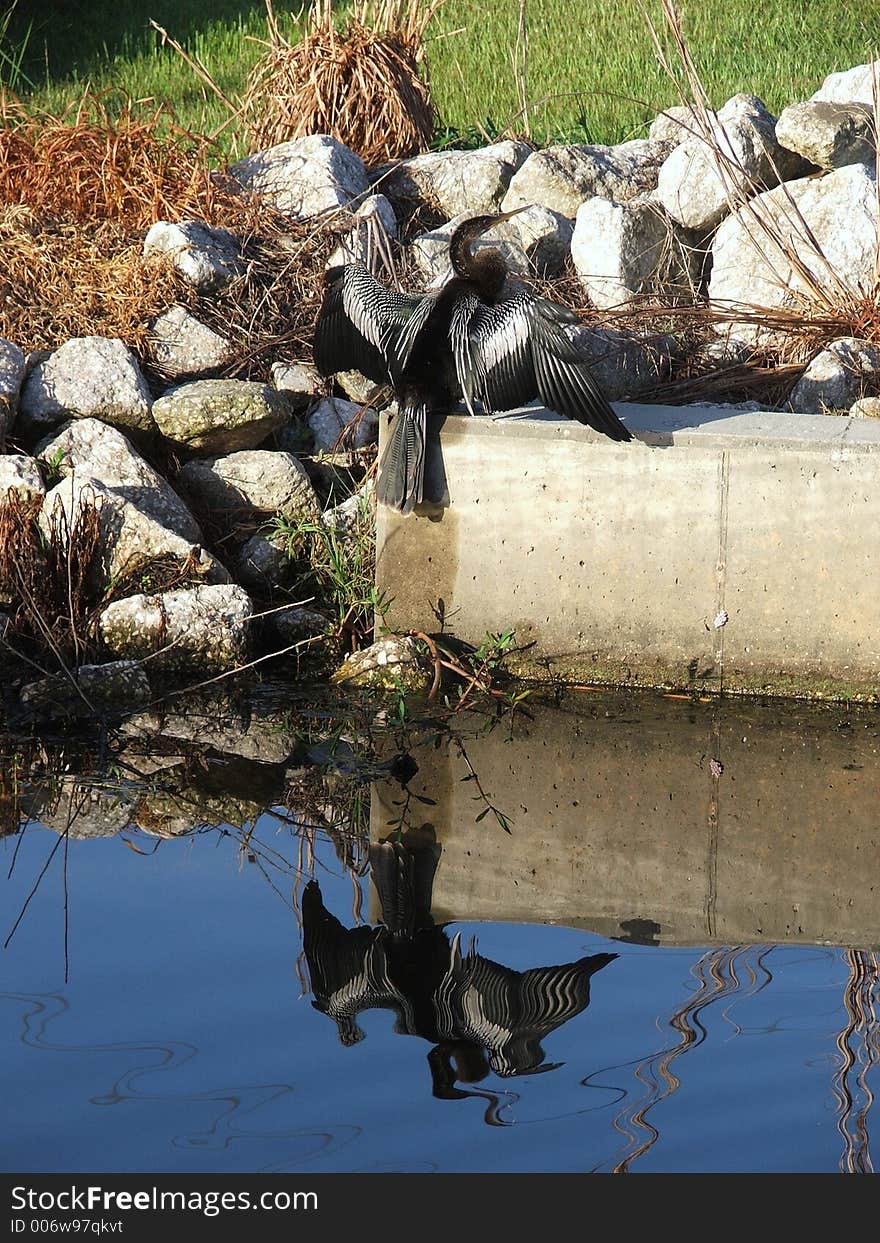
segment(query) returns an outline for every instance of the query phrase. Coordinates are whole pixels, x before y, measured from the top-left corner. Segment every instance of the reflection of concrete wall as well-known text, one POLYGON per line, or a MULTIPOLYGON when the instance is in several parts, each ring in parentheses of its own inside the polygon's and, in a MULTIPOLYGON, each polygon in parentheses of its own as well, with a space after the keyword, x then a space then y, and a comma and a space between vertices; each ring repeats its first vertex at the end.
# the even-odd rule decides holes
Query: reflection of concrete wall
MULTIPOLYGON (((559 922, 619 937, 627 920, 656 921, 663 943, 829 942, 863 947, 880 945, 880 725, 873 716, 855 716, 853 727, 840 729, 840 712, 793 706, 783 711, 727 702, 723 705, 569 694, 565 710, 532 706, 533 719, 466 742, 467 753, 487 794, 513 822, 508 836, 491 815, 474 823, 483 806, 454 745, 417 751, 419 770, 410 789, 437 800, 435 808, 412 802, 411 821, 432 820, 443 851, 434 885, 435 918, 559 922), (723 773, 712 775, 712 758, 723 761, 723 773)), ((386 835, 386 822, 399 814, 400 788, 382 784, 373 788, 373 838, 386 835)))
POLYGON ((570 420, 534 411, 523 420, 452 417, 430 431, 426 496, 450 498, 414 520, 380 509, 376 580, 392 601, 387 622, 394 630, 437 629, 433 611, 441 597, 456 635, 477 644, 487 632, 513 627, 521 644, 534 644, 517 659, 530 675, 576 683, 676 686, 846 698, 876 694, 880 677, 880 546, 875 536, 880 520, 880 429, 875 420, 618 403, 617 409, 639 438, 621 446, 570 420), (726 628, 716 630, 712 622, 721 610, 730 614, 726 628))

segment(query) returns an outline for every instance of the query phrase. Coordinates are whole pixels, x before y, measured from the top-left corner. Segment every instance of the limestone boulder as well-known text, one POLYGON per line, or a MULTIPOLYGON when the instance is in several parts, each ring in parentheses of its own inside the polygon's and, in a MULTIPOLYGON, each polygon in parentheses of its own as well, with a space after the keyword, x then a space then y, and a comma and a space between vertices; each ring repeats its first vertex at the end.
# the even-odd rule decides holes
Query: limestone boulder
POLYGON ((96 418, 130 433, 152 435, 156 430, 151 414, 152 398, 145 379, 134 356, 121 340, 96 336, 72 338, 34 367, 23 385, 20 402, 20 420, 31 431, 46 429, 65 419, 96 418))
POLYGON ((813 358, 790 394, 789 403, 791 409, 797 413, 817 414, 847 410, 862 397, 880 395, 880 347, 854 338, 843 338, 833 342, 813 358))
POLYGON ((852 104, 840 104, 824 101, 808 101, 793 104, 784 109, 776 122, 776 136, 781 145, 800 154, 813 165, 830 170, 851 164, 874 162, 876 155, 876 140, 873 130, 872 112, 866 105, 852 104))
POLYGON ((856 418, 880 418, 880 398, 879 396, 861 398, 852 405, 849 411, 850 416, 856 418))
POLYGON ((16 416, 20 390, 26 374, 26 359, 24 353, 12 343, 0 337, 0 450, 2 450, 6 436, 16 416))
POLYGON ((35 458, 22 454, 0 455, 0 505, 5 499, 10 488, 25 498, 45 494, 45 487, 38 463, 35 458))
MULTIPOLYGON (((803 178, 766 192, 721 224, 712 245, 712 267, 708 293, 711 301, 726 312, 740 308, 797 309, 815 298, 799 269, 803 267, 834 302, 849 292, 857 297, 872 287, 878 235, 877 189, 873 169, 857 163, 819 177, 803 178), (792 265, 790 254, 799 260, 792 265)), ((785 334, 771 325, 735 320, 720 324, 718 329, 751 345, 773 346, 785 343, 785 334)))
POLYGON ((651 141, 668 144, 671 150, 687 138, 695 128, 694 113, 689 105, 673 105, 658 114, 649 127, 648 136, 651 141))
POLYGON ((84 506, 94 506, 98 512, 103 555, 103 570, 107 579, 118 578, 158 558, 173 557, 210 583, 227 583, 230 575, 219 562, 197 542, 186 539, 140 508, 123 494, 108 487, 95 478, 75 472, 47 493, 38 521, 43 534, 49 537, 53 520, 58 521, 63 516, 71 529, 84 506))
POLYGON ((226 229, 211 227, 198 220, 186 220, 181 222, 158 221, 150 229, 145 238, 143 250, 145 255, 168 255, 182 278, 201 293, 209 293, 223 288, 244 270, 239 240, 226 229))
POLYGON ((321 517, 324 526, 335 532, 341 537, 348 540, 355 539, 366 533, 372 533, 375 521, 376 507, 375 488, 371 478, 363 484, 360 489, 338 505, 324 511, 321 517))
POLYGON ((873 107, 875 79, 880 79, 880 60, 860 65, 845 71, 835 72, 828 75, 819 89, 811 96, 811 100, 845 104, 858 103, 873 107))
POLYGON ((357 403, 338 398, 328 398, 318 403, 308 418, 308 424, 313 434, 315 452, 332 452, 338 441, 346 434, 346 442, 355 450, 376 442, 378 438, 378 416, 374 410, 365 409, 357 403))
POLYGON ((333 624, 326 616, 316 610, 302 606, 293 605, 273 613, 267 619, 267 627, 270 631, 274 641, 281 648, 306 640, 327 634, 333 624))
POLYGON ((212 749, 225 755, 236 756, 266 764, 281 764, 288 760, 297 743, 297 730, 286 711, 258 712, 249 705, 242 705, 233 694, 214 688, 188 693, 185 698, 175 699, 175 711, 149 711, 133 716, 121 724, 121 733, 138 741, 154 739, 172 739, 212 749))
POLYGON ((293 454, 272 450, 247 450, 190 462, 182 467, 178 477, 179 486, 184 490, 198 513, 215 528, 228 532, 240 524, 279 515, 291 522, 316 518, 320 508, 314 488, 304 467, 293 454))
POLYGON ((728 100, 711 122, 712 140, 691 134, 665 160, 659 172, 658 198, 672 218, 687 228, 705 232, 715 227, 730 211, 731 194, 749 196, 807 171, 807 165, 801 156, 780 146, 776 136, 776 119, 757 96, 741 93, 728 100))
POLYGON ((184 307, 176 306, 155 319, 151 326, 149 342, 150 355, 157 368, 167 376, 176 379, 187 377, 200 377, 219 370, 234 357, 234 350, 229 340, 200 321, 184 307))
POLYGON ((48 677, 22 687, 20 697, 21 705, 31 712, 54 716, 85 716, 97 712, 130 711, 148 704, 151 697, 151 688, 144 668, 135 661, 125 660, 82 666, 73 673, 73 681, 63 677, 48 677))
POLYGON ((239 585, 205 585, 153 595, 136 595, 112 603, 100 614, 99 625, 101 639, 110 652, 118 656, 142 660, 149 655, 151 670, 157 673, 186 672, 210 673, 226 671, 246 663, 249 652, 249 633, 252 608, 249 596, 239 585))
POLYGON ((305 220, 340 207, 345 207, 369 193, 370 185, 366 170, 360 157, 339 141, 325 134, 315 134, 276 145, 239 161, 230 167, 230 173, 249 190, 259 195, 278 210, 299 220, 305 220))
POLYGON ((573 340, 588 361, 593 375, 609 401, 635 399, 667 376, 676 350, 675 338, 659 334, 626 333, 610 329, 601 329, 582 326, 572 331, 573 340))
POLYGON ((228 453, 257 447, 289 418, 290 408, 283 394, 259 382, 224 379, 205 379, 192 381, 171 389, 154 403, 153 414, 160 431, 172 443, 195 454, 207 455, 228 453))
POLYGON ((287 554, 285 541, 256 534, 245 541, 237 553, 232 563, 233 578, 247 588, 262 593, 269 593, 292 584, 295 570, 294 563, 287 554))
POLYGON ((414 638, 407 636, 388 636, 360 651, 352 653, 330 678, 333 683, 353 687, 371 687, 391 691, 420 692, 430 688, 433 676, 425 651, 414 638))
POLYGON ((289 363, 277 362, 271 366, 272 382, 275 388, 284 394, 292 410, 299 410, 311 404, 324 388, 324 381, 315 368, 310 364, 294 362, 289 363))
POLYGON ((392 205, 384 194, 370 194, 353 213, 351 229, 340 233, 340 242, 328 258, 326 266, 330 268, 357 260, 372 268, 372 259, 378 247, 381 251, 382 239, 396 239, 398 232, 397 220, 392 205))
POLYGON ((583 202, 596 195, 620 201, 625 201, 656 188, 660 165, 668 153, 668 143, 640 139, 614 146, 560 145, 533 152, 514 175, 500 208, 505 212, 524 205, 539 204, 572 220, 583 202))
POLYGON ((150 466, 121 432, 97 419, 82 419, 67 426, 59 433, 40 442, 36 449, 41 459, 66 478, 76 473, 79 480, 96 479, 107 491, 124 499, 145 515, 191 544, 201 543, 203 538, 200 526, 184 501, 164 478, 150 466))
POLYGON ((527 258, 529 270, 546 277, 557 275, 564 265, 570 251, 573 229, 572 220, 538 203, 525 209, 514 217, 497 225, 489 236, 515 244, 527 258))
POLYGON ((663 208, 648 196, 619 203, 597 196, 587 201, 578 210, 571 246, 572 258, 581 282, 592 303, 601 309, 628 305, 640 296, 649 294, 670 300, 686 283, 686 249, 680 236, 680 227, 670 220, 663 208))
POLYGON ((531 148, 523 142, 503 141, 476 150, 435 152, 426 153, 376 170, 374 180, 383 193, 394 202, 427 202, 448 216, 460 214, 473 215, 497 212, 513 176, 529 156, 531 148))

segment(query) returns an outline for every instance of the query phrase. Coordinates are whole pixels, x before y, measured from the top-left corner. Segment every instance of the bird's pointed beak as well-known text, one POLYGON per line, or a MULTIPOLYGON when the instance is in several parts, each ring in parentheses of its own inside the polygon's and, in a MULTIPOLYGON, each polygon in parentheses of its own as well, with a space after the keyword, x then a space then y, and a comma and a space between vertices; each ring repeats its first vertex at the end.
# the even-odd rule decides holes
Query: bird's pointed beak
POLYGON ((529 209, 534 204, 526 204, 504 213, 496 214, 490 217, 487 222, 480 231, 481 234, 503 222, 529 209))

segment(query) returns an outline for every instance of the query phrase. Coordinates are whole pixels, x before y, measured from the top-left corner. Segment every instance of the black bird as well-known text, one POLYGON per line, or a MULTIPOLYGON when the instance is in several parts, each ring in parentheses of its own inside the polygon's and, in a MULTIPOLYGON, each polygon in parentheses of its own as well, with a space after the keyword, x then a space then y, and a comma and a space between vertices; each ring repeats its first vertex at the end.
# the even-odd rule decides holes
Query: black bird
POLYGON ((450 241, 450 259, 454 275, 439 289, 415 295, 386 289, 360 260, 329 269, 314 339, 314 362, 323 375, 356 368, 376 383, 392 384, 398 405, 398 417, 377 478, 377 497, 383 503, 407 515, 422 498, 427 414, 448 411, 461 395, 471 415, 477 402, 487 414, 517 407, 536 398, 563 415, 590 426, 617 441, 630 441, 631 435, 613 411, 566 329, 581 322, 570 310, 511 279, 500 251, 494 247, 472 252, 472 243, 490 228, 525 209, 470 218, 455 228, 450 241))

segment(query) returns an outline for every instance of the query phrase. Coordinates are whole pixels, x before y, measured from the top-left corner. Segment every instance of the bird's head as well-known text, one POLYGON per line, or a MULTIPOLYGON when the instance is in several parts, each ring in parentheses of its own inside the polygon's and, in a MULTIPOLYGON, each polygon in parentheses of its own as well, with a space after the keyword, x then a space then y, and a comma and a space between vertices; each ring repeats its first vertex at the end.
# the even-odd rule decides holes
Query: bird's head
POLYGON ((506 276, 506 267, 500 252, 496 249, 482 251, 475 257, 471 248, 473 242, 497 225, 519 214, 533 205, 528 204, 503 213, 483 214, 468 218, 459 224, 453 232, 450 241, 450 261, 454 271, 460 276, 473 279, 479 275, 477 268, 484 269, 488 266, 496 268, 500 267, 506 276))

